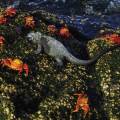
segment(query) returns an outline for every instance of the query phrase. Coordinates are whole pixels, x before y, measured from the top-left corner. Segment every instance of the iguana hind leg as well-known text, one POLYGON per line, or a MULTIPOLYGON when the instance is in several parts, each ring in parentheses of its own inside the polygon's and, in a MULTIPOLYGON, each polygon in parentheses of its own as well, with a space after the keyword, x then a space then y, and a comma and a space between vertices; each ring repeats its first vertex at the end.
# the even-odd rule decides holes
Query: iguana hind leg
POLYGON ((54 59, 56 60, 56 63, 53 65, 55 65, 55 69, 59 72, 63 70, 64 66, 63 61, 59 58, 54 59))
POLYGON ((56 61, 59 66, 63 66, 63 61, 59 58, 55 58, 56 61))

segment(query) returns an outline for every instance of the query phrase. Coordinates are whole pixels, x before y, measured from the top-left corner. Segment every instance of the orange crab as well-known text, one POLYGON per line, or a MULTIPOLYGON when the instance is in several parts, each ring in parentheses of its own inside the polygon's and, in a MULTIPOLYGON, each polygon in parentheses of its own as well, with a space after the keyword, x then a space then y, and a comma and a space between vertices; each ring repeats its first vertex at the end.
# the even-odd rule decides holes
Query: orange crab
POLYGON ((7 59, 2 59, 0 63, 3 67, 5 66, 13 70, 19 71, 18 74, 21 75, 21 73, 23 70, 24 69, 26 73, 26 76, 28 76, 29 69, 28 65, 23 63, 23 61, 17 58, 14 59, 10 58, 5 58, 7 59))
POLYGON ((120 36, 117 34, 107 34, 109 35, 105 35, 103 38, 106 40, 109 40, 110 43, 120 44, 120 36))
POLYGON ((68 28, 66 27, 62 27, 59 32, 59 35, 65 38, 69 38, 71 34, 70 33, 68 28))
POLYGON ((80 108, 84 111, 84 118, 89 111, 90 110, 88 102, 88 98, 86 94, 80 94, 77 93, 73 95, 77 95, 78 97, 75 107, 74 111, 72 112, 78 112, 80 108))
POLYGON ((33 16, 29 16, 25 17, 25 27, 29 27, 33 28, 35 26, 35 22, 33 16))
POLYGON ((5 11, 5 16, 14 17, 12 16, 16 15, 16 9, 12 7, 8 7, 5 11))
POLYGON ((6 24, 7 19, 3 16, 5 15, 0 15, 0 25, 5 24, 6 24))

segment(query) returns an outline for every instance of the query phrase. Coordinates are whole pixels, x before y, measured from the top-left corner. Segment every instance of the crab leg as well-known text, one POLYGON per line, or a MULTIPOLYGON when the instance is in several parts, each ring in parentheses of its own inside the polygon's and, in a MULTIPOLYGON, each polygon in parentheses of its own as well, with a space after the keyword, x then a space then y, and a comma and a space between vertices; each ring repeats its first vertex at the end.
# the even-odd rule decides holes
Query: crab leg
POLYGON ((20 76, 23 70, 22 67, 18 72, 18 73, 20 76))
POLYGON ((29 68, 27 64, 25 64, 24 63, 23 68, 26 74, 26 76, 28 76, 29 70, 29 68))

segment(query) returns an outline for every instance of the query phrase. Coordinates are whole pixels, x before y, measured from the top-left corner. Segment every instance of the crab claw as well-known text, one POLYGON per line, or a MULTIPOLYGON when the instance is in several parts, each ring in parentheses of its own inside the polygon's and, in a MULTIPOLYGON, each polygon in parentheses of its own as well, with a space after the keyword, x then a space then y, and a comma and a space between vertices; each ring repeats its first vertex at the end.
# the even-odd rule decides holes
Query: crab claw
POLYGON ((29 70, 29 68, 27 64, 24 64, 23 67, 24 71, 25 69, 26 76, 28 76, 29 70))
POLYGON ((78 96, 82 96, 82 94, 76 93, 73 95, 78 96))
POLYGON ((20 76, 22 72, 22 69, 20 69, 18 73, 20 76))
POLYGON ((79 105, 77 105, 76 107, 75 105, 75 110, 72 112, 78 112, 79 110, 79 105))

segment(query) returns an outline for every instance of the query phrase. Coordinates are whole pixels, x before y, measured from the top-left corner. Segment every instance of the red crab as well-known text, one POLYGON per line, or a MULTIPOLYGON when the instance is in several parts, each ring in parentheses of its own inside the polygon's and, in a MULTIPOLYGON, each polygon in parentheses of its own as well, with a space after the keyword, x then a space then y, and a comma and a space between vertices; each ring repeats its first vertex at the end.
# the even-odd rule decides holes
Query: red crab
POLYGON ((86 94, 80 94, 77 93, 73 95, 77 95, 78 97, 75 107, 75 108, 73 112, 78 112, 80 108, 81 109, 84 111, 84 118, 89 111, 90 110, 88 102, 88 98, 86 94))
POLYGON ((65 38, 69 38, 71 35, 68 28, 66 27, 62 27, 59 32, 59 35, 65 38))
POLYGON ((3 16, 5 15, 0 15, 0 25, 5 24, 6 24, 7 19, 3 16))
POLYGON ((108 42, 111 42, 116 44, 120 44, 120 36, 117 34, 107 34, 109 35, 105 35, 105 37, 102 37, 105 39, 110 41, 108 42))
POLYGON ((51 33, 55 33, 57 30, 56 26, 54 25, 49 25, 48 27, 48 31, 51 33))
POLYGON ((12 7, 8 7, 5 11, 5 16, 14 17, 12 16, 16 15, 16 9, 12 7))
POLYGON ((23 70, 25 70, 26 74, 27 77, 28 75, 29 69, 28 65, 23 63, 24 62, 17 58, 14 59, 10 58, 5 58, 7 59, 2 59, 0 63, 3 67, 5 66, 13 70, 19 71, 18 72, 20 76, 23 70))

